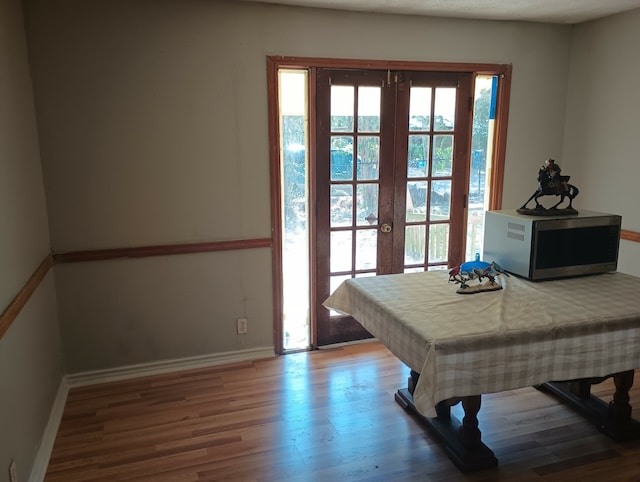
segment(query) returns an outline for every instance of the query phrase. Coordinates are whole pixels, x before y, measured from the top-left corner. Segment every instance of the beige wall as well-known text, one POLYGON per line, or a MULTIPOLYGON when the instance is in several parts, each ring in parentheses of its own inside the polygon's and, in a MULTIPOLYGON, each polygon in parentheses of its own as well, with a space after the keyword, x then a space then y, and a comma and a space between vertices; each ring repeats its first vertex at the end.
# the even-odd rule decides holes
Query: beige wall
POLYGON ((272 295, 270 249, 258 249, 245 251, 70 264, 56 265, 56 279, 61 309, 61 324, 64 337, 65 369, 69 373, 132 365, 146 362, 176 359, 255 348, 272 347, 272 295), (236 321, 237 317, 248 317, 250 331, 245 335, 236 335, 236 321))
MULTIPOLYGON (((513 77, 504 207, 515 207, 524 201, 522 193, 534 190, 536 169, 543 159, 561 152, 571 27, 525 23, 468 21, 356 13, 213 1, 139 0, 126 2, 65 0, 53 2, 34 0, 27 1, 27 27, 40 126, 41 144, 53 248, 58 251, 220 240, 270 236, 266 55, 278 55, 434 61, 513 63, 513 77)), ((266 250, 231 252, 60 266, 56 268, 67 369, 72 372, 236 349, 242 342, 246 348, 272 346, 271 252, 266 250), (248 316, 251 336, 239 339, 235 332, 235 317, 248 316)))
MULTIPOLYGON (((44 191, 39 155, 36 121, 21 4, 20 0, 0 0, 0 314, 4 311, 49 253, 49 242, 44 191)), ((60 342, 53 272, 49 272, 19 315, 0 339, 0 480, 8 480, 8 469, 11 458, 16 460, 19 480, 27 480, 59 385, 62 379, 60 342)))
POLYGON ((546 156, 561 154, 570 27, 537 24, 464 21, 341 12, 211 1, 139 0, 124 2, 66 0, 53 2, 30 0, 28 28, 54 251, 270 236, 266 78, 266 55, 285 55, 437 61, 514 63, 507 176, 513 179, 504 192, 508 204, 520 202, 520 187, 534 185, 537 166, 546 156), (517 179, 521 165, 534 181, 517 179))
MULTIPOLYGON (((638 193, 640 170, 638 143, 638 134, 640 123, 640 98, 637 85, 640 78, 640 9, 575 27, 572 39, 571 57, 564 146, 564 155, 568 172, 581 191, 576 201, 578 207, 622 215, 624 229, 640 232, 640 215, 638 193)), ((640 244, 622 240, 618 269, 640 276, 640 244)))

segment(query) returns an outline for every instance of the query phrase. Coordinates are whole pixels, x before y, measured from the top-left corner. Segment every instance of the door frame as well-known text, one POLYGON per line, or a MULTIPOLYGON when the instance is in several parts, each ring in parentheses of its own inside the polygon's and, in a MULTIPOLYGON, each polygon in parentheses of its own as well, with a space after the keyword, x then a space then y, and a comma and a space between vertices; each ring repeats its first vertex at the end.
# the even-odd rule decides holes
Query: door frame
MULTIPOLYGON (((323 68, 404 71, 461 72, 472 74, 473 78, 477 75, 496 75, 498 80, 493 151, 493 162, 490 177, 489 209, 500 209, 502 204, 508 116, 512 71, 512 64, 464 63, 398 61, 277 56, 267 56, 267 79, 269 134, 272 238, 273 324, 275 354, 283 354, 283 318, 282 242, 280 202, 281 196, 280 144, 278 97, 278 70, 283 68, 294 69, 303 69, 309 72, 308 82, 309 134, 309 173, 315 172, 315 130, 315 98, 316 68, 323 68)), ((317 306, 315 281, 312 275, 310 282, 310 325, 311 333, 310 344, 312 349, 317 348, 315 307, 317 306)), ((310 254, 315 252, 315 227, 314 213, 310 211, 310 254)), ((313 181, 309 183, 309 202, 314 204, 316 197, 313 181)), ((316 273, 315 256, 309 260, 311 273, 316 273)))

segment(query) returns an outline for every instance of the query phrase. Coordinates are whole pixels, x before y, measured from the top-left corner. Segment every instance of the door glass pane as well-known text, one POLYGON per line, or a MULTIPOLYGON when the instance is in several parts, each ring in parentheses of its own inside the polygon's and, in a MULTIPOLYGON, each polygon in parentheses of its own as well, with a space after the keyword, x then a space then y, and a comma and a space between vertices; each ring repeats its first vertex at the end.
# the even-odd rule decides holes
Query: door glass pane
POLYGON ((354 86, 331 86, 331 132, 353 132, 354 122, 354 86))
POLYGON ((380 132, 380 125, 381 91, 380 87, 370 87, 360 86, 358 90, 358 132, 380 132))
POLYGON ((332 293, 345 281, 349 279, 351 279, 351 275, 339 275, 335 276, 331 276, 330 279, 330 294, 334 294, 332 293))
POLYGON ((367 136, 360 136, 358 139, 357 173, 357 180, 374 180, 378 179, 379 173, 379 161, 380 139, 379 137, 367 136))
POLYGON ((414 225, 405 227, 405 250, 404 263, 405 265, 418 264, 423 264, 425 260, 425 236, 426 232, 425 225, 414 225))
POLYGON ((429 145, 430 135, 410 135, 408 139, 408 169, 407 173, 408 177, 427 177, 428 173, 429 153, 429 145))
POLYGON ((378 184, 357 184, 357 225, 359 226, 368 225, 366 226, 377 224, 378 212, 378 184))
POLYGON ((441 131, 453 131, 455 123, 456 93, 456 88, 452 87, 442 88, 436 88, 434 108, 434 130, 441 131))
POLYGON ((351 226, 353 222, 353 186, 346 184, 335 184, 331 186, 331 227, 351 226))
POLYGON ((309 281, 309 249, 308 242, 310 234, 309 219, 310 204, 307 197, 309 180, 308 151, 308 117, 307 108, 308 74, 306 70, 278 70, 279 100, 280 143, 282 182, 281 196, 282 264, 282 315, 283 349, 299 349, 309 346, 309 310, 310 306, 309 299, 310 286, 309 281))
POLYGON ((342 180, 353 180, 353 136, 331 136, 331 143, 330 159, 331 167, 331 181, 342 180))
MULTIPOLYGON (((337 276, 330 276, 330 295, 346 280, 351 279, 351 275, 339 275, 337 276)), ((341 314, 334 310, 330 310, 330 316, 338 316, 336 315, 342 316, 341 314)))
POLYGON ((407 182, 406 216, 406 222, 415 222, 426 221, 426 203, 427 181, 407 182))
POLYGON ((498 77, 494 75, 477 75, 475 83, 473 118, 471 163, 467 228, 466 260, 473 260, 476 253, 483 253, 483 246, 484 214, 489 208, 489 181, 487 173, 491 171, 493 148, 493 138, 498 81, 498 77))
POLYGON ((372 270, 376 270, 377 248, 377 229, 368 229, 366 230, 356 230, 356 270, 362 270, 367 269, 372 270))
POLYGON ((431 98, 432 96, 432 88, 428 87, 411 87, 410 94, 409 123, 409 129, 413 131, 425 131, 430 130, 431 98))
POLYGON ((453 135, 435 135, 433 142, 433 171, 432 175, 437 177, 452 176, 453 149, 453 144, 454 140, 453 135))
POLYGON ((448 222, 443 224, 432 224, 429 228, 429 256, 428 263, 446 262, 448 258, 449 232, 449 226, 448 222))
POLYGON ((430 220, 433 221, 448 220, 450 216, 450 204, 451 182, 450 180, 444 180, 442 181, 432 181, 431 185, 430 200, 430 220))
POLYGON ((330 272, 350 271, 352 266, 352 231, 334 231, 330 233, 330 272))

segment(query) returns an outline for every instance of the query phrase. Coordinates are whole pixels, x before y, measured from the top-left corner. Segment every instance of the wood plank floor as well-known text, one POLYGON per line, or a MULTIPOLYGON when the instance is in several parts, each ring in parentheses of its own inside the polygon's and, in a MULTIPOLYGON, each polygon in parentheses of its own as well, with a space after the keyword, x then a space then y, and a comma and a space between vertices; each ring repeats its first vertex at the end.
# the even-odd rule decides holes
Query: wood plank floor
MULTIPOLYGON (((46 475, 46 481, 241 481, 476 481, 521 480, 640 481, 640 440, 616 444, 571 409, 532 387, 484 396, 479 418, 484 441, 498 457, 499 468, 464 474, 451 463, 440 444, 393 400, 396 389, 405 386, 409 370, 379 343, 371 342, 269 359, 71 389, 46 475)), ((640 374, 636 372, 636 384, 630 394, 636 420, 640 418, 640 374)), ((614 386, 609 380, 593 390, 608 401, 614 386)))

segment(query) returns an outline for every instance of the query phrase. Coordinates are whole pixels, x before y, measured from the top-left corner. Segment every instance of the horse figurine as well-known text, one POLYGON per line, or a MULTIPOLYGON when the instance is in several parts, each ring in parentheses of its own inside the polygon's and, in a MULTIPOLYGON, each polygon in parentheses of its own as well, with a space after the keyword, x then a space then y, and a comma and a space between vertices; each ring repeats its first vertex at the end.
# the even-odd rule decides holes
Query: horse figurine
MULTIPOLYGON (((552 170, 545 166, 540 168, 537 179, 539 184, 538 188, 524 204, 517 211, 524 214, 553 214, 558 212, 558 206, 568 197, 569 203, 567 207, 561 210, 563 214, 577 214, 577 212, 572 206, 573 199, 578 195, 579 191, 577 187, 568 183, 570 176, 563 176, 559 175, 559 168, 552 170), (539 203, 538 198, 547 195, 551 195, 560 196, 560 200, 555 204, 547 209, 539 203), (527 206, 533 199, 537 205, 533 209, 527 208, 527 206)), ((550 165, 555 166, 555 164, 550 165)))

